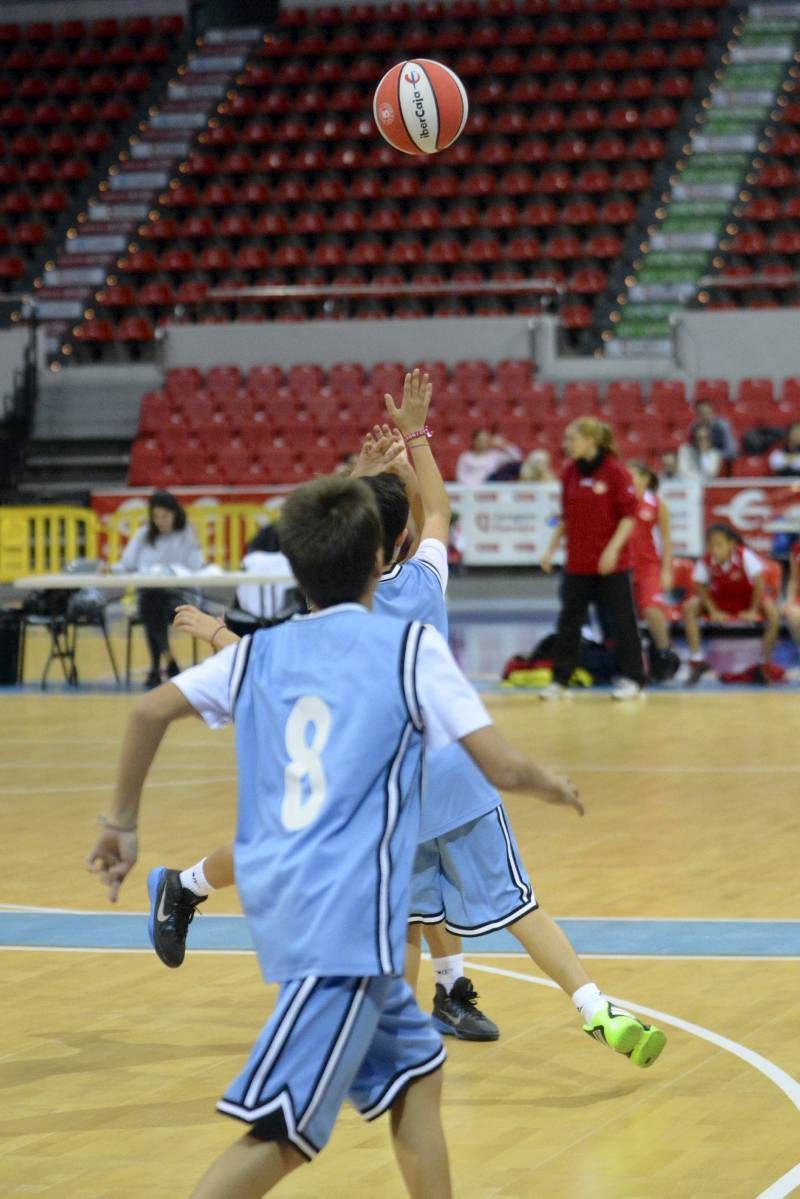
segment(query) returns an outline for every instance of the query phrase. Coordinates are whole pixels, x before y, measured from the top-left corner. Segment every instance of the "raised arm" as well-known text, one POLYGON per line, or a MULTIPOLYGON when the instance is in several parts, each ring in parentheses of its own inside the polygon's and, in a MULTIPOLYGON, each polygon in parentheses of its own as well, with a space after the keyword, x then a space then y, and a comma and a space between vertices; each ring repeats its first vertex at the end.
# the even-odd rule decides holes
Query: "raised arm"
POLYGON ((416 370, 405 376, 401 406, 397 406, 390 394, 385 396, 387 412, 402 434, 411 456, 417 480, 424 515, 420 535, 421 540, 432 538, 448 545, 451 514, 450 502, 432 450, 426 423, 432 395, 432 386, 428 377, 416 370))

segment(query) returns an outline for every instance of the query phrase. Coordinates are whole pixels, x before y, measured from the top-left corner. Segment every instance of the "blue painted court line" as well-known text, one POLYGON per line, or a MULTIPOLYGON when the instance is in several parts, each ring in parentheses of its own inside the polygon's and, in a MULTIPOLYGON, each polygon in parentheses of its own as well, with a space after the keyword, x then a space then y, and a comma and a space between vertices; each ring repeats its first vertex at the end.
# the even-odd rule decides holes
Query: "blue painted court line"
MULTIPOLYGON (((578 953, 614 956, 763 957, 800 957, 800 921, 676 920, 565 918, 558 920, 578 953)), ((147 918, 144 914, 23 911, 0 911, 0 947, 115 949, 148 949, 147 918)), ((253 947, 245 920, 240 916, 200 916, 191 927, 190 944, 195 949, 216 952, 249 951, 253 947)), ((523 953, 517 941, 506 931, 467 940, 467 953, 523 953)))

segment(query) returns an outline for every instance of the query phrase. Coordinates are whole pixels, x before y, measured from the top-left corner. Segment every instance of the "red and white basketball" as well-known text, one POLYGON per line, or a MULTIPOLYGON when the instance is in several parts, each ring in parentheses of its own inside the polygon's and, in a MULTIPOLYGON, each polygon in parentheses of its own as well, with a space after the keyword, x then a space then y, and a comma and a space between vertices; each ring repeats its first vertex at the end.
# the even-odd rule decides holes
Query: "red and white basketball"
POLYGON ((376 88, 373 104, 374 119, 381 134, 396 149, 409 154, 433 154, 453 144, 462 132, 468 116, 468 100, 463 84, 453 71, 438 62, 422 58, 397 64, 386 73, 376 88))

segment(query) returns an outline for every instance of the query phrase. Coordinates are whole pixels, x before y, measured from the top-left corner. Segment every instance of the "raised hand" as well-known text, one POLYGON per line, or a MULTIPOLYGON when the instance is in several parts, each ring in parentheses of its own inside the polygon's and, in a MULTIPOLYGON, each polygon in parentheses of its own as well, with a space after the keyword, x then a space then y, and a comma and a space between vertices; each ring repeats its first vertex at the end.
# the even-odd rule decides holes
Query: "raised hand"
POLYGON ((407 457, 402 437, 398 438, 388 425, 374 427, 372 431, 365 436, 351 477, 357 478, 392 472, 400 460, 407 457))
POLYGON ((420 370, 416 369, 412 372, 405 375, 401 406, 397 406, 392 396, 387 393, 385 399, 387 413, 405 437, 422 429, 426 424, 432 396, 432 384, 427 374, 420 374, 420 370))

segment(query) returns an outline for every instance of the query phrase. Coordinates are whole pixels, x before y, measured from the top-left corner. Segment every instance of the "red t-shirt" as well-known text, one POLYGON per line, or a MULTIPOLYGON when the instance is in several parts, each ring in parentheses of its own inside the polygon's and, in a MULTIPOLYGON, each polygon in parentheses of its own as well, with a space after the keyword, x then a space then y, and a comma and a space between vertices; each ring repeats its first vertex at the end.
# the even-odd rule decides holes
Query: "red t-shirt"
POLYGON ((725 563, 720 564, 707 555, 694 566, 693 577, 695 581, 706 586, 711 600, 719 609, 730 615, 735 616, 751 607, 755 581, 763 570, 763 564, 757 555, 747 547, 736 546, 725 563))
POLYGON ((635 523, 629 542, 632 567, 634 571, 645 566, 660 566, 661 556, 656 536, 658 530, 659 500, 655 493, 647 491, 638 499, 635 523))
MULTIPOLYGON (((606 453, 592 474, 582 475, 575 460, 568 463, 562 474, 562 518, 565 524, 567 552, 566 572, 577 574, 597 574, 600 556, 624 517, 636 517, 637 499, 630 474, 614 455, 606 453)), ((630 568, 630 551, 627 543, 620 552, 617 570, 622 571, 630 568)))

